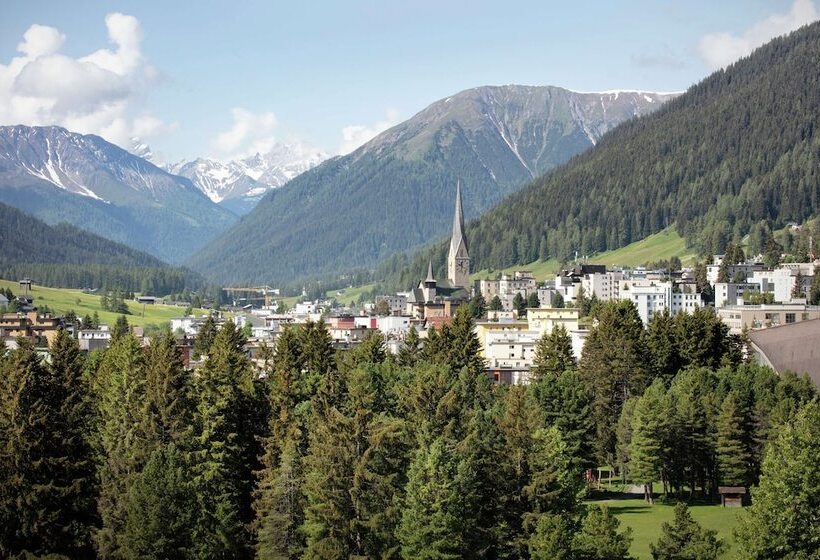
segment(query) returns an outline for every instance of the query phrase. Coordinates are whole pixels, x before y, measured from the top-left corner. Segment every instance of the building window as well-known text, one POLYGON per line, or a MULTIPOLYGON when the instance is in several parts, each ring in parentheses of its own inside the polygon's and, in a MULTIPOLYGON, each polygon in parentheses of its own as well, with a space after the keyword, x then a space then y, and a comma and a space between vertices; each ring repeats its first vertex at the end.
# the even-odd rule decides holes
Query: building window
POLYGON ((795 318, 795 313, 786 313, 785 316, 785 320, 786 324, 790 324, 795 322, 796 316, 795 318))

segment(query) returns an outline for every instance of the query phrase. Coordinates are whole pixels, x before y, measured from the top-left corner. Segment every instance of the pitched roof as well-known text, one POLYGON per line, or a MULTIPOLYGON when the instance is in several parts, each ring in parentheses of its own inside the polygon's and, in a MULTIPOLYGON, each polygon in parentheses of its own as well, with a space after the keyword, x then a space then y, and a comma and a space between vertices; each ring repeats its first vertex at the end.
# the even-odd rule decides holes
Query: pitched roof
POLYGON ((753 331, 749 333, 753 348, 779 373, 790 371, 800 374, 807 373, 816 384, 820 385, 820 319, 814 319, 753 331))

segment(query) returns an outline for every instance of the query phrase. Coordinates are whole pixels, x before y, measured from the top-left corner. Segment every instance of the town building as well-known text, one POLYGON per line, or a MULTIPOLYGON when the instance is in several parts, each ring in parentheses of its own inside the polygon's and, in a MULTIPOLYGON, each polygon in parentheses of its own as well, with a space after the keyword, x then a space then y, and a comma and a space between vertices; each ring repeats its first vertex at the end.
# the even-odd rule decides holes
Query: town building
POLYGON ((717 310, 718 317, 729 327, 730 333, 739 334, 745 329, 754 330, 792 324, 816 319, 820 319, 820 306, 811 306, 804 303, 777 303, 773 304, 725 306, 717 310))
POLYGON ((49 347, 56 337, 59 331, 63 326, 63 321, 61 317, 53 317, 47 314, 42 316, 35 309, 27 312, 7 313, 0 315, 0 337, 7 348, 16 348, 16 338, 28 338, 36 347, 49 347))
POLYGON ((820 387, 820 319, 810 319, 767 329, 754 331, 749 333, 751 353, 755 360, 759 363, 770 367, 780 374, 789 371, 799 374, 807 374, 820 387))

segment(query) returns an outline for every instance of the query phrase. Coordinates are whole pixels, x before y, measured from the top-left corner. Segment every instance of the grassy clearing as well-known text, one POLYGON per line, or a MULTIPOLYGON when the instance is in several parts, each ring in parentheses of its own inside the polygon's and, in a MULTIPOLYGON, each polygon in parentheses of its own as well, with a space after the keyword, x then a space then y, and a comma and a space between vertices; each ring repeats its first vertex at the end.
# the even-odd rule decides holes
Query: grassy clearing
MULTIPOLYGON (((660 232, 616 250, 608 251, 591 256, 588 261, 592 264, 604 264, 609 267, 620 266, 632 267, 670 258, 676 256, 680 258, 684 265, 693 264, 696 255, 685 247, 685 242, 674 229, 667 229, 660 232)), ((552 258, 545 261, 537 261, 524 265, 517 265, 501 271, 489 270, 481 270, 472 275, 473 279, 493 278, 498 272, 511 272, 517 270, 527 270, 532 272, 537 280, 544 280, 553 275, 559 270, 559 262, 552 258)))
MULTIPOLYGON (((661 525, 665 522, 671 522, 673 518, 674 506, 659 504, 652 506, 646 504, 641 497, 620 499, 598 500, 587 503, 607 505, 612 513, 619 519, 622 527, 631 527, 633 531, 633 541, 630 552, 638 560, 651 559, 649 544, 657 541, 661 533, 661 525)), ((734 540, 732 532, 737 525, 741 508, 724 508, 719 505, 706 505, 692 504, 689 509, 694 519, 704 527, 717 530, 719 537, 727 544, 721 559, 728 559, 733 556, 734 540)))
MULTIPOLYGON (((101 323, 113 325, 117 318, 118 314, 102 310, 100 303, 100 296, 84 293, 80 290, 45 287, 34 285, 30 293, 34 298, 34 304, 39 307, 47 306, 56 314, 62 314, 72 309, 80 317, 97 312, 101 323)), ((145 317, 142 316, 143 306, 133 301, 127 301, 128 306, 132 314, 126 317, 131 325, 145 326, 150 324, 161 325, 169 322, 171 318, 183 315, 184 308, 157 304, 153 305, 145 305, 145 317)), ((0 280, 0 287, 11 289, 16 296, 23 293, 17 281, 0 280)), ((194 309, 194 315, 201 315, 207 312, 201 309, 194 309)))
POLYGON ((368 292, 374 288, 376 284, 370 283, 362 286, 350 287, 339 290, 330 290, 325 293, 328 298, 334 298, 341 304, 348 304, 352 301, 357 302, 362 293, 368 292))

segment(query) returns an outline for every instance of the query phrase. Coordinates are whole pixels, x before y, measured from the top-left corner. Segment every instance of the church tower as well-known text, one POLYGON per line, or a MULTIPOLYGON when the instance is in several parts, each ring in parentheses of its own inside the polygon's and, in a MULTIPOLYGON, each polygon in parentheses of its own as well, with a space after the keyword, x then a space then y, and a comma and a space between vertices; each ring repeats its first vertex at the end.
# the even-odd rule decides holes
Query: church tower
POLYGON ((460 180, 457 184, 457 188, 453 228, 448 257, 448 277, 454 287, 460 287, 465 288, 469 286, 470 263, 466 238, 464 234, 464 226, 461 197, 460 180))

